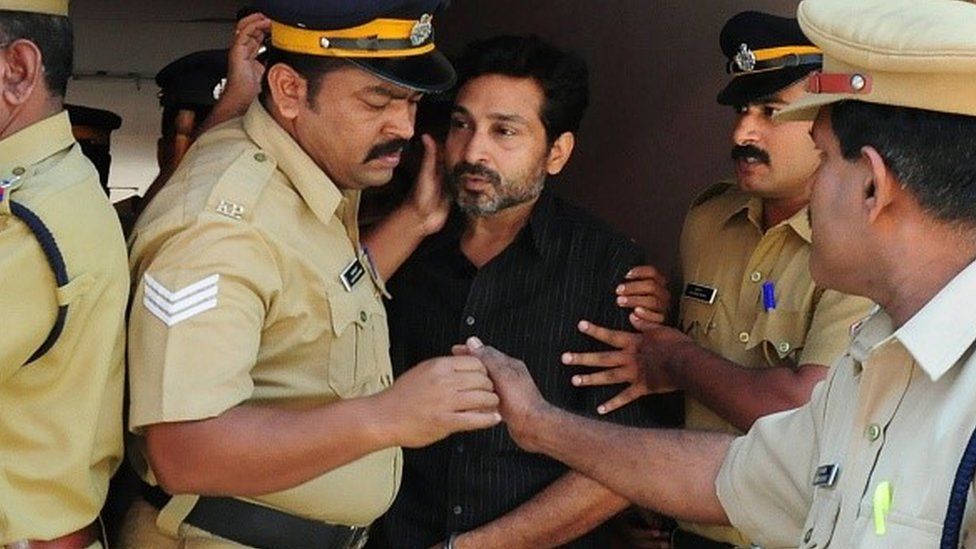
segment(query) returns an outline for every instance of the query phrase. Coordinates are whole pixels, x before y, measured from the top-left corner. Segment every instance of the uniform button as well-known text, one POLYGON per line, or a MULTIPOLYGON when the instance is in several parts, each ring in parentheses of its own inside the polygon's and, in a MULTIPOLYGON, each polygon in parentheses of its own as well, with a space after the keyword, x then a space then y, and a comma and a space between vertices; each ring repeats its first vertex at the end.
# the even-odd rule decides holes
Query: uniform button
POLYGON ((21 176, 26 173, 26 169, 22 167, 16 167, 12 170, 12 174, 15 176, 21 176))
POLYGON ((879 438, 881 433, 881 429, 879 425, 873 423, 868 425, 866 429, 865 435, 868 440, 873 442, 879 438))
POLYGON ((368 316, 366 312, 365 311, 361 311, 360 313, 360 317, 361 321, 366 322, 368 318, 368 316))
POLYGON ((465 324, 468 326, 473 326, 476 322, 474 317, 472 316, 467 316, 465 320, 465 324))
POLYGON ((748 343, 750 339, 750 336, 748 332, 741 332, 738 337, 740 342, 743 343, 748 343))
POLYGON ((456 515, 460 515, 462 512, 462 508, 460 505, 456 505, 453 509, 453 513, 456 515))
POLYGON ((783 353, 787 353, 790 351, 791 347, 789 343, 784 341, 784 342, 779 343, 778 348, 779 352, 783 353))
POLYGON ((717 328, 716 327, 716 323, 714 322, 709 322, 707 326, 709 330, 717 328))
POLYGON ((267 156, 265 153, 259 152, 254 155, 254 159, 258 162, 264 162, 267 160, 267 156))
POLYGON ((756 283, 758 283, 762 278, 762 273, 758 271, 755 271, 751 273, 750 278, 751 282, 756 283))
POLYGON ((458 444, 456 447, 456 449, 457 453, 462 454, 464 451, 464 445, 462 444, 458 444))
POLYGON ((813 531, 812 527, 806 531, 804 535, 803 540, 804 543, 808 543, 812 536, 813 531))

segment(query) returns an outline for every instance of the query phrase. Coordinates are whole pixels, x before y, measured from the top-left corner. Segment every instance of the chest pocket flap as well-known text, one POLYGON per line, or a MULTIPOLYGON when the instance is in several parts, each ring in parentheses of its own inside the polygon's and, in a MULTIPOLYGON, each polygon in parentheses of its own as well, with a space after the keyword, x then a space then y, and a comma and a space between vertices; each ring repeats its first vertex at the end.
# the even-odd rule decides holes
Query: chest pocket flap
POLYGON ((757 316, 747 348, 751 348, 761 344, 765 346, 764 350, 768 357, 786 361, 790 356, 799 356, 799 350, 803 348, 808 328, 806 315, 800 312, 774 309, 768 312, 762 312, 757 316))
POLYGON ((379 300, 369 294, 369 289, 360 289, 354 292, 347 292, 343 289, 334 289, 329 291, 329 304, 331 316, 332 330, 334 338, 330 345, 328 368, 328 378, 330 387, 339 395, 343 397, 359 396, 365 384, 378 375, 379 352, 388 352, 383 346, 380 330, 385 330, 385 317, 382 305, 379 300))

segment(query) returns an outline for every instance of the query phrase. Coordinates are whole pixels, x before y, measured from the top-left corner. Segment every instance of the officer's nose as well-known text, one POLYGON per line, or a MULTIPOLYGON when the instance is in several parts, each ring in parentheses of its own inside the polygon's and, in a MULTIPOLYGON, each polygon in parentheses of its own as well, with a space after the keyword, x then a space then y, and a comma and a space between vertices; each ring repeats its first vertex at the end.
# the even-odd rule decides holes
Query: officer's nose
POLYGON ((762 125, 762 116, 757 107, 753 106, 743 107, 743 109, 737 116, 736 122, 732 134, 732 139, 735 145, 744 145, 756 143, 759 139, 760 129, 762 125))
POLYGON ((416 110, 417 107, 415 102, 406 100, 397 101, 395 106, 391 105, 391 112, 385 128, 386 132, 395 137, 405 139, 410 139, 414 134, 414 129, 416 110))

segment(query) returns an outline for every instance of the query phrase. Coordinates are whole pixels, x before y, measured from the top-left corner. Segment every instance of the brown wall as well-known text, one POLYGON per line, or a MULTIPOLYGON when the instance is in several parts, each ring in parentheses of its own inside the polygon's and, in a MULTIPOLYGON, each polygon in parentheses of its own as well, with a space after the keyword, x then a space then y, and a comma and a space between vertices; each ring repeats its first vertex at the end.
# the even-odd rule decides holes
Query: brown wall
POLYGON ((738 11, 756 9, 790 16, 795 12, 796 0, 721 1, 717 0, 455 0, 438 23, 438 44, 449 53, 457 53, 466 41, 504 33, 534 33, 562 47, 575 50, 585 57, 590 66, 591 104, 578 137, 576 152, 565 173, 549 183, 638 242, 645 249, 651 262, 670 272, 676 261, 678 233, 688 204, 702 188, 729 175, 729 135, 733 119, 731 110, 716 104, 714 98, 727 79, 717 37, 725 20, 738 11))

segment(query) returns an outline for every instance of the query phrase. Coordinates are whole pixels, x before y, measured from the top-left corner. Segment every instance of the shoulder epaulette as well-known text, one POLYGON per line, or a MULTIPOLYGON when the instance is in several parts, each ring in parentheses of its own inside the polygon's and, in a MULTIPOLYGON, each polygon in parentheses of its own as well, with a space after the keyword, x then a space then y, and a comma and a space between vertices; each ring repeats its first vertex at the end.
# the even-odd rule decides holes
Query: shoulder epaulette
POLYGON ((734 183, 726 181, 721 181, 710 186, 700 193, 692 202, 691 207, 699 206, 711 199, 721 195, 736 187, 734 183))
POLYGON ((206 205, 207 210, 237 220, 244 220, 251 214, 258 199, 277 167, 276 161, 261 149, 251 148, 241 153, 220 177, 212 189, 206 205))

